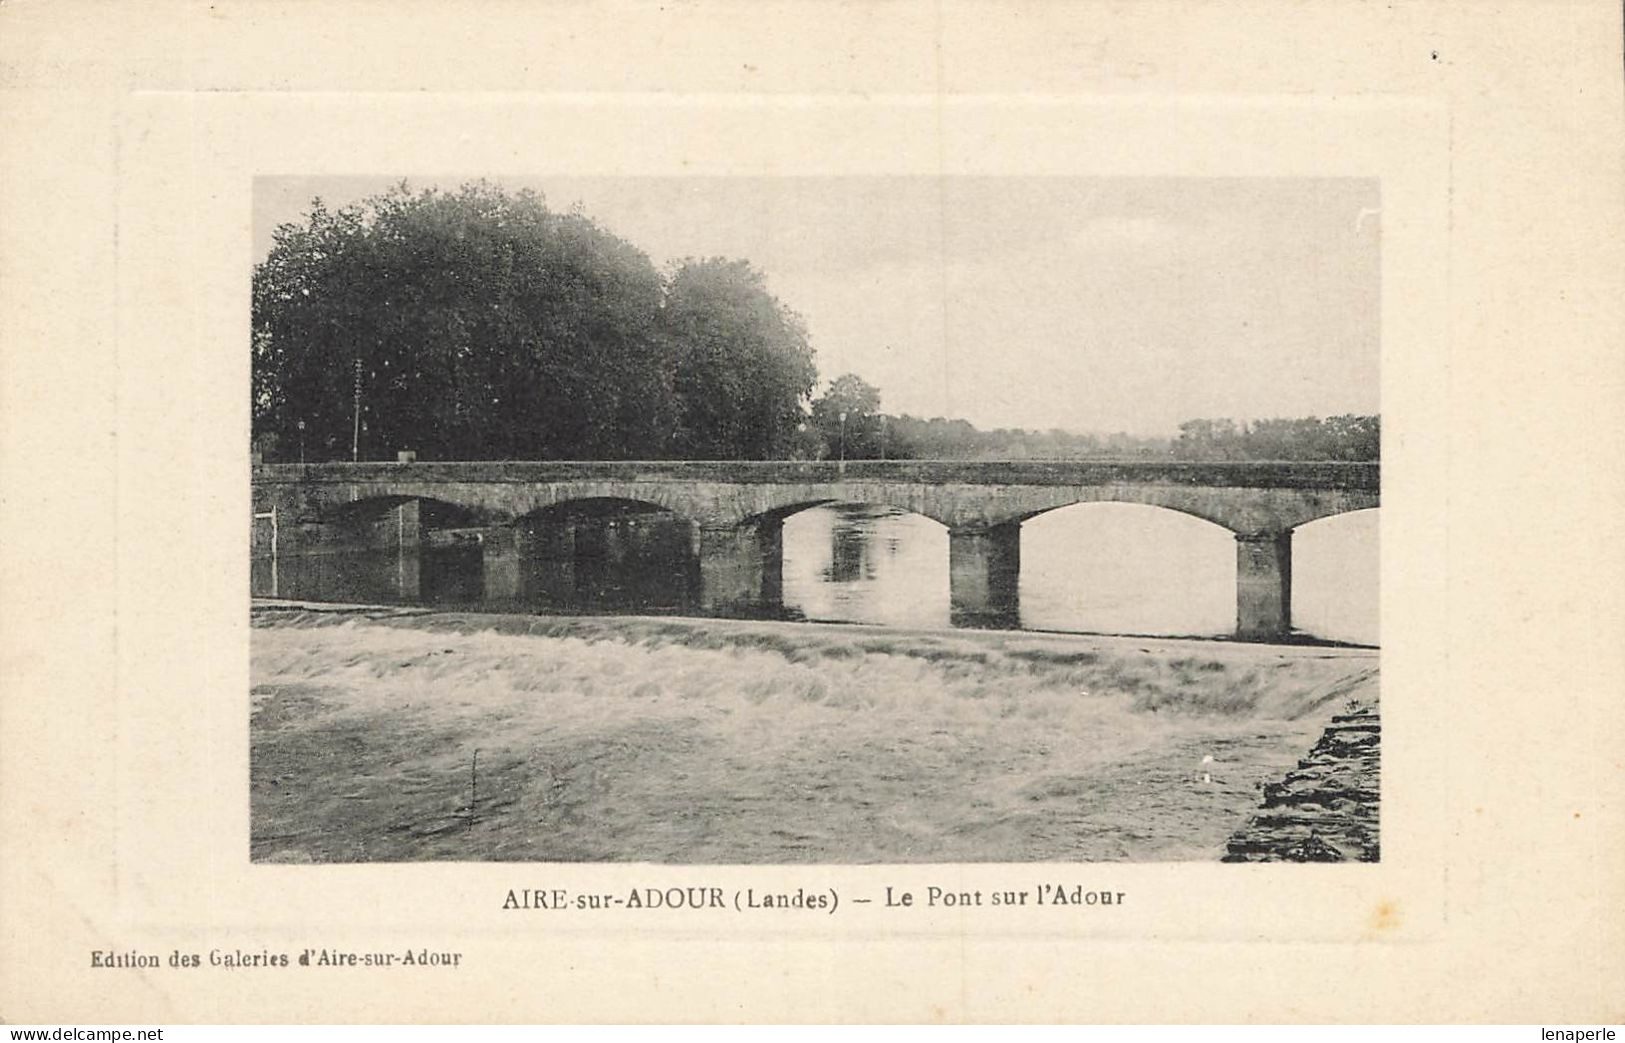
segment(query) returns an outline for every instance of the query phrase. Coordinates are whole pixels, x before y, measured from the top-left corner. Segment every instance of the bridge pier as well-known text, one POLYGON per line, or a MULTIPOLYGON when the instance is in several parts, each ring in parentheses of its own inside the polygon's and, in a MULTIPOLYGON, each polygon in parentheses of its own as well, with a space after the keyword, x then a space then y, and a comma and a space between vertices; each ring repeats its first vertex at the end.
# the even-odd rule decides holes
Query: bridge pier
POLYGON ((715 616, 754 616, 770 613, 782 607, 783 556, 782 551, 783 518, 763 517, 737 526, 719 527, 700 526, 696 529, 695 550, 699 567, 699 607, 704 614, 715 616))
POLYGON ((1274 532, 1237 533, 1237 611, 1236 636, 1243 639, 1258 640, 1280 639, 1291 632, 1291 530, 1274 532))
POLYGON ((1019 625, 1020 522, 1011 522, 989 527, 956 527, 949 530, 950 569, 950 617, 953 625, 966 627, 1011 628, 1019 625))

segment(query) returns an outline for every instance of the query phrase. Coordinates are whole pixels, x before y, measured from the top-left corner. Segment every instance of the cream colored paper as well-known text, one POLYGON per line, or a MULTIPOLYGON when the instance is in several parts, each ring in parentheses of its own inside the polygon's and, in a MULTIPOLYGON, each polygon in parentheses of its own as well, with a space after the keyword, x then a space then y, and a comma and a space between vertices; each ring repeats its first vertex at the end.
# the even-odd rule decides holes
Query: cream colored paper
POLYGON ((386 5, 13 3, 0 9, 3 218, 0 222, 0 686, 0 1017, 9 1022, 680 1020, 1619 1020, 1625 1007, 1625 846, 1621 612, 1622 196, 1620 11, 1610 4, 1334 4, 982 4, 386 5), (837 175, 1375 176, 1383 197, 1383 862, 1369 866, 1198 865, 741 867, 249 864, 247 839, 248 305, 253 178, 276 175, 837 175), (1108 914, 1060 917, 974 911, 857 912, 796 922, 661 912, 576 917, 501 910, 508 888, 623 889, 630 886, 831 887, 846 895, 895 888, 1029 886, 1052 878, 1125 892, 1132 900, 1108 914), (459 951, 457 969, 91 968, 90 950, 292 952, 316 947, 459 951))

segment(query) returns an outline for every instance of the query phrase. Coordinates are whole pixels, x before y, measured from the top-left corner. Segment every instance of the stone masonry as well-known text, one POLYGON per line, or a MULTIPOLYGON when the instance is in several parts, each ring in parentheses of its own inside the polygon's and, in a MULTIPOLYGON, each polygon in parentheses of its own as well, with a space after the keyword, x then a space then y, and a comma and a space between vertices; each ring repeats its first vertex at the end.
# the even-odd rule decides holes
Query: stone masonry
POLYGON ((1263 807, 1230 840, 1222 862, 1310 862, 1379 861, 1380 717, 1375 706, 1359 705, 1334 718, 1312 750, 1283 780, 1265 785, 1263 807))

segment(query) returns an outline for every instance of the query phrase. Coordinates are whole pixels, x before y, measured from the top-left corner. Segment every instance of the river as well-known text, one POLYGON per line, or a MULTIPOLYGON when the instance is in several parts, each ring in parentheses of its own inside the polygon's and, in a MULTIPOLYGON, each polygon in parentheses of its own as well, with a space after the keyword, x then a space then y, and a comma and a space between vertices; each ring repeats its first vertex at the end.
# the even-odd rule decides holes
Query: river
MULTIPOLYGON (((1235 540, 1229 531, 1187 515, 1140 505, 1105 503, 1074 506, 1046 513, 1023 524, 1021 542, 1020 615, 1024 629, 1189 636, 1229 634, 1235 626, 1235 540)), ((918 627, 949 626, 948 539, 946 528, 924 517, 879 506, 844 504, 807 509, 787 519, 784 530, 784 601, 787 609, 808 619, 918 627)), ((1378 643, 1377 511, 1364 511, 1312 523, 1294 533, 1293 617, 1296 630, 1325 639, 1374 645, 1378 643)))

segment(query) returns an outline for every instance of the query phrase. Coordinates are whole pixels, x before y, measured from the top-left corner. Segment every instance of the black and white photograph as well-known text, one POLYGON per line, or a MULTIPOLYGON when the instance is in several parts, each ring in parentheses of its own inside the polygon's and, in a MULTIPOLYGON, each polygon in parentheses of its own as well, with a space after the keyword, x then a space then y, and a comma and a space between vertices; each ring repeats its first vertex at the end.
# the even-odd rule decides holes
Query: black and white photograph
POLYGON ((1380 851, 1378 532, 1381 500, 1381 186, 1365 177, 533 177, 401 175, 256 177, 252 199, 251 859, 263 863, 482 861, 791 864, 1099 862, 1378 862, 1380 851))

